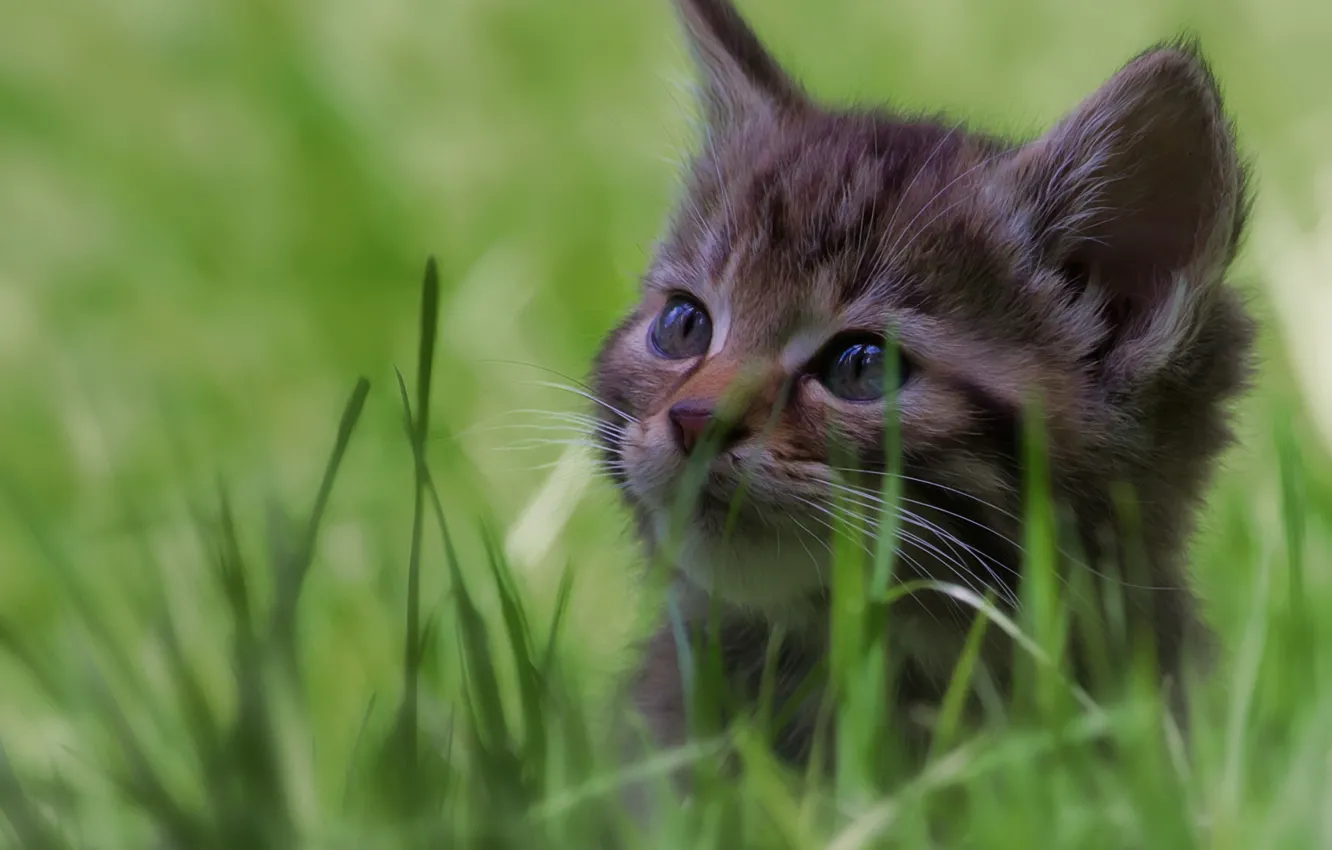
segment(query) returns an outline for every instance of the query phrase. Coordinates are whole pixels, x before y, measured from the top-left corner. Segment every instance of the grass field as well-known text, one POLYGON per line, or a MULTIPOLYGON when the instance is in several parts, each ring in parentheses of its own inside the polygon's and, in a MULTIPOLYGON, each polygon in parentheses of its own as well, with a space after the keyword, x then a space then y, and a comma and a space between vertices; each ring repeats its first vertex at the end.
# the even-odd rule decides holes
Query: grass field
POLYGON ((695 798, 640 837, 610 807, 604 699, 640 626, 634 546, 613 495, 574 449, 542 444, 543 411, 581 410, 581 400, 546 384, 585 373, 600 336, 629 303, 689 144, 689 70, 666 0, 194 0, 9 2, 0 17, 0 837, 18 847, 585 847, 614 835, 622 846, 1217 848, 1323 848, 1332 840, 1332 532, 1332 99, 1332 5, 1318 0, 1128 0, 1113 5, 1076 0, 754 0, 742 4, 782 58, 820 95, 943 109, 993 130, 1034 133, 1145 45, 1187 28, 1199 33, 1224 85, 1261 194, 1239 275, 1265 322, 1263 371, 1196 546, 1196 580, 1227 653, 1194 722, 1192 753, 1165 745, 1149 693, 961 740, 918 776, 841 775, 822 793, 795 798, 752 729, 738 729, 746 780, 720 782, 705 765, 695 798), (395 365, 420 415, 421 269, 436 256, 440 283, 428 422, 407 438, 395 365), (317 496, 348 398, 365 402, 326 504, 317 496), (421 446, 456 550, 447 554, 431 497, 419 508, 412 445, 421 446), (1096 747, 1107 739, 1122 753, 1112 766, 1096 747))

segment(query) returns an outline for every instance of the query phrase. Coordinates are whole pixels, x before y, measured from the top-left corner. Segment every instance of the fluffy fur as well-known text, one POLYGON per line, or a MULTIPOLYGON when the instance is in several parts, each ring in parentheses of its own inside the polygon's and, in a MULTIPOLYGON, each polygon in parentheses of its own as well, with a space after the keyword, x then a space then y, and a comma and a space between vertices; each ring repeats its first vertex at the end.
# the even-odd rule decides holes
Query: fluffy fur
MULTIPOLYGON (((812 358, 839 332, 892 330, 910 371, 895 399, 903 445, 900 571, 967 585, 1015 606, 1021 571, 1021 433, 1028 402, 1039 401, 1055 494, 1076 556, 1060 566, 1066 572, 1102 563, 1125 569, 1114 495, 1122 487, 1137 499, 1145 571, 1132 604, 1155 638, 1162 671, 1174 672, 1194 620, 1184 565, 1185 546, 1217 456, 1231 439, 1225 408, 1247 380, 1253 329, 1237 293, 1225 284, 1247 211, 1244 173, 1215 81, 1193 43, 1158 45, 1133 59, 1039 139, 1019 144, 971 132, 958 125, 879 111, 830 109, 813 102, 769 54, 728 0, 675 0, 701 74, 706 130, 677 213, 643 278, 641 301, 606 339, 595 365, 599 441, 649 554, 672 554, 687 619, 697 620, 709 601, 721 602, 723 653, 736 684, 749 689, 772 625, 782 624, 798 636, 783 663, 794 675, 820 656, 826 622, 833 500, 840 492, 863 508, 857 519, 871 534, 883 462, 883 405, 845 402, 811 375, 812 358), (671 406, 698 399, 714 405, 728 435, 706 473, 676 547, 667 538, 687 458, 672 435, 671 406), (663 359, 648 341, 652 323, 677 292, 705 307, 714 329, 705 354, 685 359, 663 359), (852 464, 831 461, 830 433, 851 448, 852 464)), ((968 627, 965 610, 921 596, 896 615, 893 642, 927 688, 942 681, 968 627)), ((676 647, 664 621, 639 672, 638 702, 662 744, 685 735, 676 647)), ((793 758, 807 750, 809 728, 798 724, 787 736, 793 758)))

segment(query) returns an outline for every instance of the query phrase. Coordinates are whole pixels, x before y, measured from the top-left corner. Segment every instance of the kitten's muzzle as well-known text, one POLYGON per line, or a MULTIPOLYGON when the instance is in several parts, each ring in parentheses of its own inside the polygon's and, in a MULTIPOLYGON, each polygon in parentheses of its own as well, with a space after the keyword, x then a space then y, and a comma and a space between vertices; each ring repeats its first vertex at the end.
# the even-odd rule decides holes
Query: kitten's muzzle
POLYGON ((747 429, 739 423, 718 416, 716 403, 703 399, 691 399, 675 403, 667 413, 676 446, 684 453, 688 454, 701 442, 707 439, 713 441, 718 451, 724 451, 732 447, 747 435, 747 429))

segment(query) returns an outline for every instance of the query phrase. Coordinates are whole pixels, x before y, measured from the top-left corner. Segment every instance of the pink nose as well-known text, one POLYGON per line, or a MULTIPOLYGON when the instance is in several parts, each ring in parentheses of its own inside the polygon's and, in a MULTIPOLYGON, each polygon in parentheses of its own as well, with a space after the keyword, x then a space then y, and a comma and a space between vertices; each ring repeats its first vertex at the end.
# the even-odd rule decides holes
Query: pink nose
POLYGON ((712 419, 714 408, 712 404, 702 401, 691 400, 677 403, 671 407, 668 413, 676 442, 682 451, 689 452, 702 436, 712 419))
MULTIPOLYGON (((715 418, 715 405, 708 400, 692 399, 676 403, 669 409, 668 414, 677 446, 684 452, 690 452, 703 436, 715 418)), ((732 445, 743 436, 743 430, 735 425, 725 431, 721 448, 732 445)))

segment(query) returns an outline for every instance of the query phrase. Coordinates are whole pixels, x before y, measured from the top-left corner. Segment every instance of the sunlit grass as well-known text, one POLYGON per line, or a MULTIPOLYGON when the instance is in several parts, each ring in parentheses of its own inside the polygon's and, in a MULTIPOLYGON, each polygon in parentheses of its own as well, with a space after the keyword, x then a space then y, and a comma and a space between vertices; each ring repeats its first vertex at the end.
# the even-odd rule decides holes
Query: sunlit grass
MULTIPOLYGON (((208 636, 181 637, 193 604, 151 586, 119 598, 141 625, 138 643, 108 621, 109 599, 95 599, 63 545, 17 491, 9 499, 75 608, 70 663, 53 665, 9 622, 0 622, 0 645, 18 668, 12 678, 72 725, 75 762, 60 768, 0 759, 0 808, 17 846, 44 848, 165 844, 178 847, 409 846, 915 847, 942 841, 981 846, 1252 846, 1315 846, 1325 827, 1316 802, 1325 784, 1326 761, 1304 756, 1332 745, 1321 711, 1329 703, 1328 644, 1314 635, 1305 580, 1306 526, 1322 519, 1288 433, 1280 444, 1288 605, 1280 618, 1266 612, 1273 589, 1271 560, 1253 570, 1253 606, 1222 677, 1198 683, 1187 738, 1165 705, 1149 667, 1130 671, 1129 688, 1106 702, 1071 683, 1061 670, 1062 637, 1079 617, 1055 581, 1052 525, 1039 442, 1029 444, 1024 616, 1014 621, 967 588, 940 582, 882 583, 849 531, 838 538, 827 710, 837 717, 835 773, 792 774, 769 749, 783 709, 762 699, 757 715, 719 713, 730 699, 715 655, 694 653, 688 677, 696 744, 625 761, 619 721, 589 689, 565 635, 581 625, 569 608, 576 572, 565 570, 548 622, 538 624, 495 535, 480 525, 481 556, 465 564, 425 452, 434 360, 439 279, 433 262, 426 272, 414 393, 399 376, 399 404, 415 482, 405 594, 383 612, 403 627, 395 686, 352 691, 365 708, 348 752, 329 754, 314 719, 321 692, 308 678, 307 661, 325 652, 305 639, 309 601, 302 598, 329 502, 369 394, 363 379, 350 392, 320 484, 303 521, 270 518, 264 555, 254 556, 226 492, 196 520, 202 562, 164 566, 141 543, 150 579, 167 583, 163 569, 203 569, 217 625, 208 636), (886 703, 884 627, 895 603, 914 593, 942 593, 981 612, 937 719, 924 767, 900 756, 895 730, 907 722, 886 703), (1003 716, 962 720, 982 631, 1001 628, 1013 641, 1021 673, 1003 716), (448 591, 442 604, 423 612, 420 578, 426 537, 439 541, 448 591), (692 778, 689 806, 674 803, 669 778, 682 771, 692 778), (630 788, 646 784, 653 815, 624 807, 630 788), (220 653, 228 660, 222 677, 197 658, 220 653), (454 685, 442 688, 427 669, 452 670, 454 685)), ((1103 631, 1108 652, 1127 652, 1103 631)))

